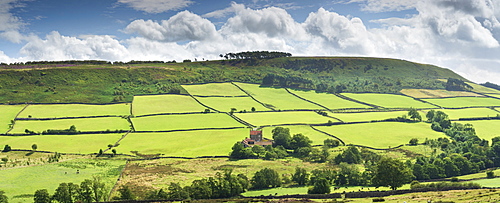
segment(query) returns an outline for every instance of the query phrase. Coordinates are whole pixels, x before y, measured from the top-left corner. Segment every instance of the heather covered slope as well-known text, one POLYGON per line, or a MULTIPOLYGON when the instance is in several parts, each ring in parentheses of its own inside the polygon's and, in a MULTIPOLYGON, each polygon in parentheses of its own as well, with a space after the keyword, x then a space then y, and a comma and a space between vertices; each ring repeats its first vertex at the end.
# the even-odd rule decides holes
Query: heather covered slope
POLYGON ((344 57, 288 57, 269 59, 243 59, 197 62, 174 63, 118 64, 79 64, 63 65, 59 64, 13 65, 0 67, 0 103, 104 103, 131 102, 133 95, 173 93, 186 93, 180 84, 234 81, 262 84, 269 86, 315 89, 324 92, 364 92, 397 93, 402 89, 414 88, 427 89, 445 89, 445 82, 436 80, 450 78, 467 80, 449 70, 430 65, 419 64, 401 60, 376 58, 344 57))

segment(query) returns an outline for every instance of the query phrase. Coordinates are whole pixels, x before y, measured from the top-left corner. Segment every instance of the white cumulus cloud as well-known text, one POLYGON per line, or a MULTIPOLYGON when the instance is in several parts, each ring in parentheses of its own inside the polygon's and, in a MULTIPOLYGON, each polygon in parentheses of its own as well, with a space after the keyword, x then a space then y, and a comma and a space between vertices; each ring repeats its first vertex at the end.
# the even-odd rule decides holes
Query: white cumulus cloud
POLYGON ((129 6, 135 9, 136 10, 143 11, 149 13, 160 13, 172 10, 178 10, 186 7, 195 2, 188 0, 118 0, 119 3, 127 4, 129 6))
POLYGON ((419 0, 352 0, 347 3, 360 3, 361 5, 361 10, 371 12, 381 12, 396 11, 400 11, 405 10, 414 9, 418 1, 419 0))
POLYGON ((129 33, 138 33, 139 35, 151 40, 165 41, 169 42, 184 41, 195 41, 213 39, 218 35, 214 24, 210 22, 210 21, 188 11, 182 11, 168 19, 160 22, 156 22, 151 20, 135 20, 128 25, 125 30, 129 33))

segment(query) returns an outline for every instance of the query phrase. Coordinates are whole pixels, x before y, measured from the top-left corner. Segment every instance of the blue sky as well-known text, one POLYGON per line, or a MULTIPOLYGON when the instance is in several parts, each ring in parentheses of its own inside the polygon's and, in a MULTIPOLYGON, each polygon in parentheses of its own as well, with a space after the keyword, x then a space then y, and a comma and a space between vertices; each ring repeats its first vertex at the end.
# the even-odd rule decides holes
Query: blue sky
POLYGON ((148 60, 218 59, 219 53, 259 50, 287 51, 297 56, 363 56, 397 58, 449 68, 474 81, 500 83, 500 1, 492 0, 302 0, 291 1, 287 0, 133 0, 0 0, 0 62, 8 62, 43 60, 82 60, 93 59, 113 61, 148 60))

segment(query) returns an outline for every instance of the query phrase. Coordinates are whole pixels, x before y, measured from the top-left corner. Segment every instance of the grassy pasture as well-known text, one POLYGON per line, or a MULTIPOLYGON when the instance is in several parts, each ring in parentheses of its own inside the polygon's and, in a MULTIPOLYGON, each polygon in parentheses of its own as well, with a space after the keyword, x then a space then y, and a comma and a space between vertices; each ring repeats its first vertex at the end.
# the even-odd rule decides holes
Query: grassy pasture
POLYGON ((387 108, 411 108, 409 107, 418 108, 435 108, 435 106, 418 101, 410 97, 399 95, 388 94, 366 93, 341 93, 345 96, 356 100, 375 105, 380 106, 387 108))
POLYGON ((500 94, 487 94, 488 96, 495 97, 500 99, 500 94))
POLYGON ((188 129, 211 128, 216 128, 239 127, 244 127, 244 125, 238 122, 229 116, 225 114, 221 113, 209 113, 207 114, 195 114, 173 115, 164 115, 132 118, 132 122, 134 123, 134 126, 137 131, 160 131, 175 130, 188 129))
POLYGON ((416 138, 422 141, 426 138, 433 139, 446 136, 444 134, 432 130, 429 124, 420 122, 418 123, 382 122, 384 123, 371 123, 330 126, 319 126, 315 128, 327 132, 340 138, 347 144, 355 144, 378 148, 383 148, 394 147, 403 144, 407 144, 411 138, 416 138))
POLYGON ((300 99, 287 92, 284 88, 276 88, 258 87, 260 86, 255 84, 239 83, 235 83, 239 86, 246 91, 255 98, 261 102, 270 106, 275 109, 287 110, 302 109, 321 109, 323 108, 314 104, 300 99))
POLYGON ((130 114, 130 104, 127 103, 123 104, 99 105, 73 104, 60 104, 38 105, 31 105, 26 108, 19 116, 21 118, 27 118, 30 116, 34 118, 47 118, 70 117, 97 116, 101 116, 114 115, 118 116, 130 114))
MULTIPOLYGON (((467 108, 465 109, 434 109, 437 111, 441 111, 445 113, 449 116, 450 119, 468 118, 487 117, 493 117, 500 113, 488 108, 467 108)), ((425 115, 429 110, 424 110, 422 111, 425 115)), ((421 118, 426 119, 424 115, 423 117, 421 118)))
POLYGON ((181 85, 184 89, 192 95, 211 96, 246 96, 246 94, 238 88, 232 84, 230 83, 208 83, 210 84, 192 85, 181 85))
MULTIPOLYGON (((273 195, 276 193, 279 195, 288 195, 303 194, 307 194, 307 193, 309 186, 302 186, 304 187, 299 187, 283 188, 285 187, 274 188, 262 190, 253 190, 242 193, 242 196, 249 197, 253 197, 273 195)), ((388 187, 377 187, 379 188, 364 186, 350 186, 346 188, 342 187, 338 190, 334 190, 335 185, 334 187, 333 185, 330 189, 332 193, 337 192, 357 192, 361 190, 362 191, 377 191, 375 190, 386 191, 391 189, 388 187)), ((409 184, 405 184, 400 188, 398 189, 408 189, 410 188, 409 184)), ((370 201, 371 203, 371 198, 370 201)))
POLYGON ((197 97, 198 100, 202 103, 213 108, 223 112, 230 112, 232 108, 236 108, 238 113, 238 111, 240 111, 245 110, 250 113, 252 107, 253 107, 257 110, 255 111, 264 111, 269 110, 254 100, 250 97, 197 97))
POLYGON ((1 133, 5 133, 9 128, 9 123, 10 125, 12 119, 13 121, 15 117, 17 113, 18 113, 23 109, 24 105, 0 105, 0 126, 1 124, 0 131, 1 133))
MULTIPOLYGON (((406 111, 391 111, 387 112, 370 112, 350 113, 330 113, 328 114, 339 119, 345 122, 351 122, 370 121, 383 120, 391 118, 396 118, 400 116, 405 115, 409 112, 406 111)), ((422 117, 425 117, 425 115, 421 114, 422 117)))
MULTIPOLYGON (((463 179, 472 179, 481 178, 485 178, 487 177, 486 172, 478 172, 480 173, 468 174, 469 175, 456 176, 456 178, 463 179)), ((500 169, 496 169, 495 171, 494 169, 494 172, 496 176, 500 175, 500 169)))
POLYGON ((372 108, 369 106, 343 99, 333 94, 323 93, 317 93, 314 91, 289 90, 293 93, 298 95, 299 96, 309 100, 320 104, 330 109, 335 109, 356 108, 372 108))
POLYGON ((405 89, 401 90, 401 93, 411 97, 418 98, 433 98, 450 97, 471 96, 482 96, 480 95, 472 92, 460 91, 450 91, 438 89, 437 90, 425 89, 405 89))
POLYGON ((236 142, 240 141, 249 136, 249 129, 231 129, 229 130, 211 130, 189 131, 179 132, 157 133, 132 133, 120 142, 120 145, 116 148, 118 152, 130 154, 132 153, 129 151, 137 151, 143 154, 153 154, 160 153, 166 156, 181 156, 186 157, 209 156, 214 156, 218 155, 227 156, 231 150, 231 148, 236 142))
POLYGON ((491 143, 491 139, 494 137, 500 136, 500 120, 484 120, 480 121, 459 121, 459 123, 463 123, 464 124, 469 123, 473 125, 476 132, 477 136, 483 139, 489 140, 491 143))
POLYGON ((422 99, 424 100, 431 103, 447 108, 453 108, 472 107, 477 107, 496 106, 500 106, 500 99, 489 98, 483 97, 455 97, 457 98, 453 98, 431 99, 422 99))
POLYGON ((113 144, 121 138, 123 134, 83 134, 79 135, 44 135, 22 136, 0 136, 0 146, 9 145, 15 149, 22 149, 31 150, 32 144, 37 144, 38 150, 45 151, 57 152, 66 153, 83 153, 81 154, 97 153, 101 149, 106 149, 108 144, 113 144))
MULTIPOLYGON (((308 137, 312 141, 313 141, 312 145, 323 145, 323 141, 326 139, 330 138, 335 139, 331 137, 320 132, 314 130, 309 126, 304 126, 300 125, 302 126, 283 126, 290 129, 290 133, 293 137, 294 134, 302 134, 308 137)), ((272 130, 276 127, 266 127, 264 128, 263 129, 263 135, 264 137, 272 139, 272 130)))
POLYGON ((108 189, 110 191, 125 164, 125 160, 106 160, 84 159, 76 159, 62 162, 28 167, 15 168, 0 170, 0 188, 4 191, 9 198, 9 202, 33 202, 33 197, 27 198, 12 198, 15 196, 29 194, 33 195, 36 190, 45 188, 52 194, 61 182, 70 182, 79 184, 85 179, 91 179, 95 175, 100 176, 108 189), (77 168, 81 172, 77 175, 76 173, 77 168))
POLYGON ((467 82, 466 83, 473 87, 472 91, 480 93, 484 93, 487 94, 489 93, 500 94, 500 91, 492 88, 485 87, 481 85, 473 83, 467 82))
POLYGON ((333 122, 338 121, 334 119, 322 116, 314 112, 310 111, 289 111, 285 112, 269 112, 247 113, 235 113, 234 115, 251 124, 258 126, 269 125, 292 124, 314 124, 327 123, 329 119, 333 122))
POLYGON ((205 108, 189 96, 181 95, 176 95, 170 94, 168 95, 161 95, 139 96, 135 96, 132 105, 133 103, 132 111, 133 115, 145 115, 149 114, 170 113, 198 112, 204 112, 205 108))
POLYGON ((68 119, 51 120, 39 121, 34 120, 26 121, 16 121, 14 128, 9 132, 14 134, 19 133, 25 133, 25 129, 37 132, 41 132, 48 129, 68 129, 71 125, 75 125, 76 129, 79 131, 96 131, 117 130, 130 130, 130 125, 127 120, 120 117, 104 117, 102 118, 90 118, 68 119))
MULTIPOLYGON (((500 178, 496 178, 492 179, 483 179, 471 181, 472 182, 477 183, 484 187, 500 187, 500 178)), ((498 198, 499 195, 496 195, 497 197, 498 198)), ((499 200, 500 202, 500 199, 497 200, 499 200)))

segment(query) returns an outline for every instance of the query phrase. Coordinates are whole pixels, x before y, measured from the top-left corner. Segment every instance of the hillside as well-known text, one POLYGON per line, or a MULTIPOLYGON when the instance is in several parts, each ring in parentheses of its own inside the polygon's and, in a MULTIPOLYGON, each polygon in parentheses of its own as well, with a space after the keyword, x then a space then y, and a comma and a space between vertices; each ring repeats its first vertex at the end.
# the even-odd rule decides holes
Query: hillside
POLYGON ((454 78, 467 81, 450 70, 430 65, 419 64, 401 60, 376 58, 342 57, 287 57, 270 59, 240 59, 181 63, 111 64, 89 65, 68 64, 8 65, 0 66, 0 103, 23 103, 27 102, 38 103, 108 103, 131 102, 134 95, 172 93, 186 93, 180 84, 234 81, 262 84, 266 86, 274 86, 313 89, 323 92, 337 93, 342 92, 363 92, 396 93, 403 89, 444 89, 446 83, 437 79, 454 78))

